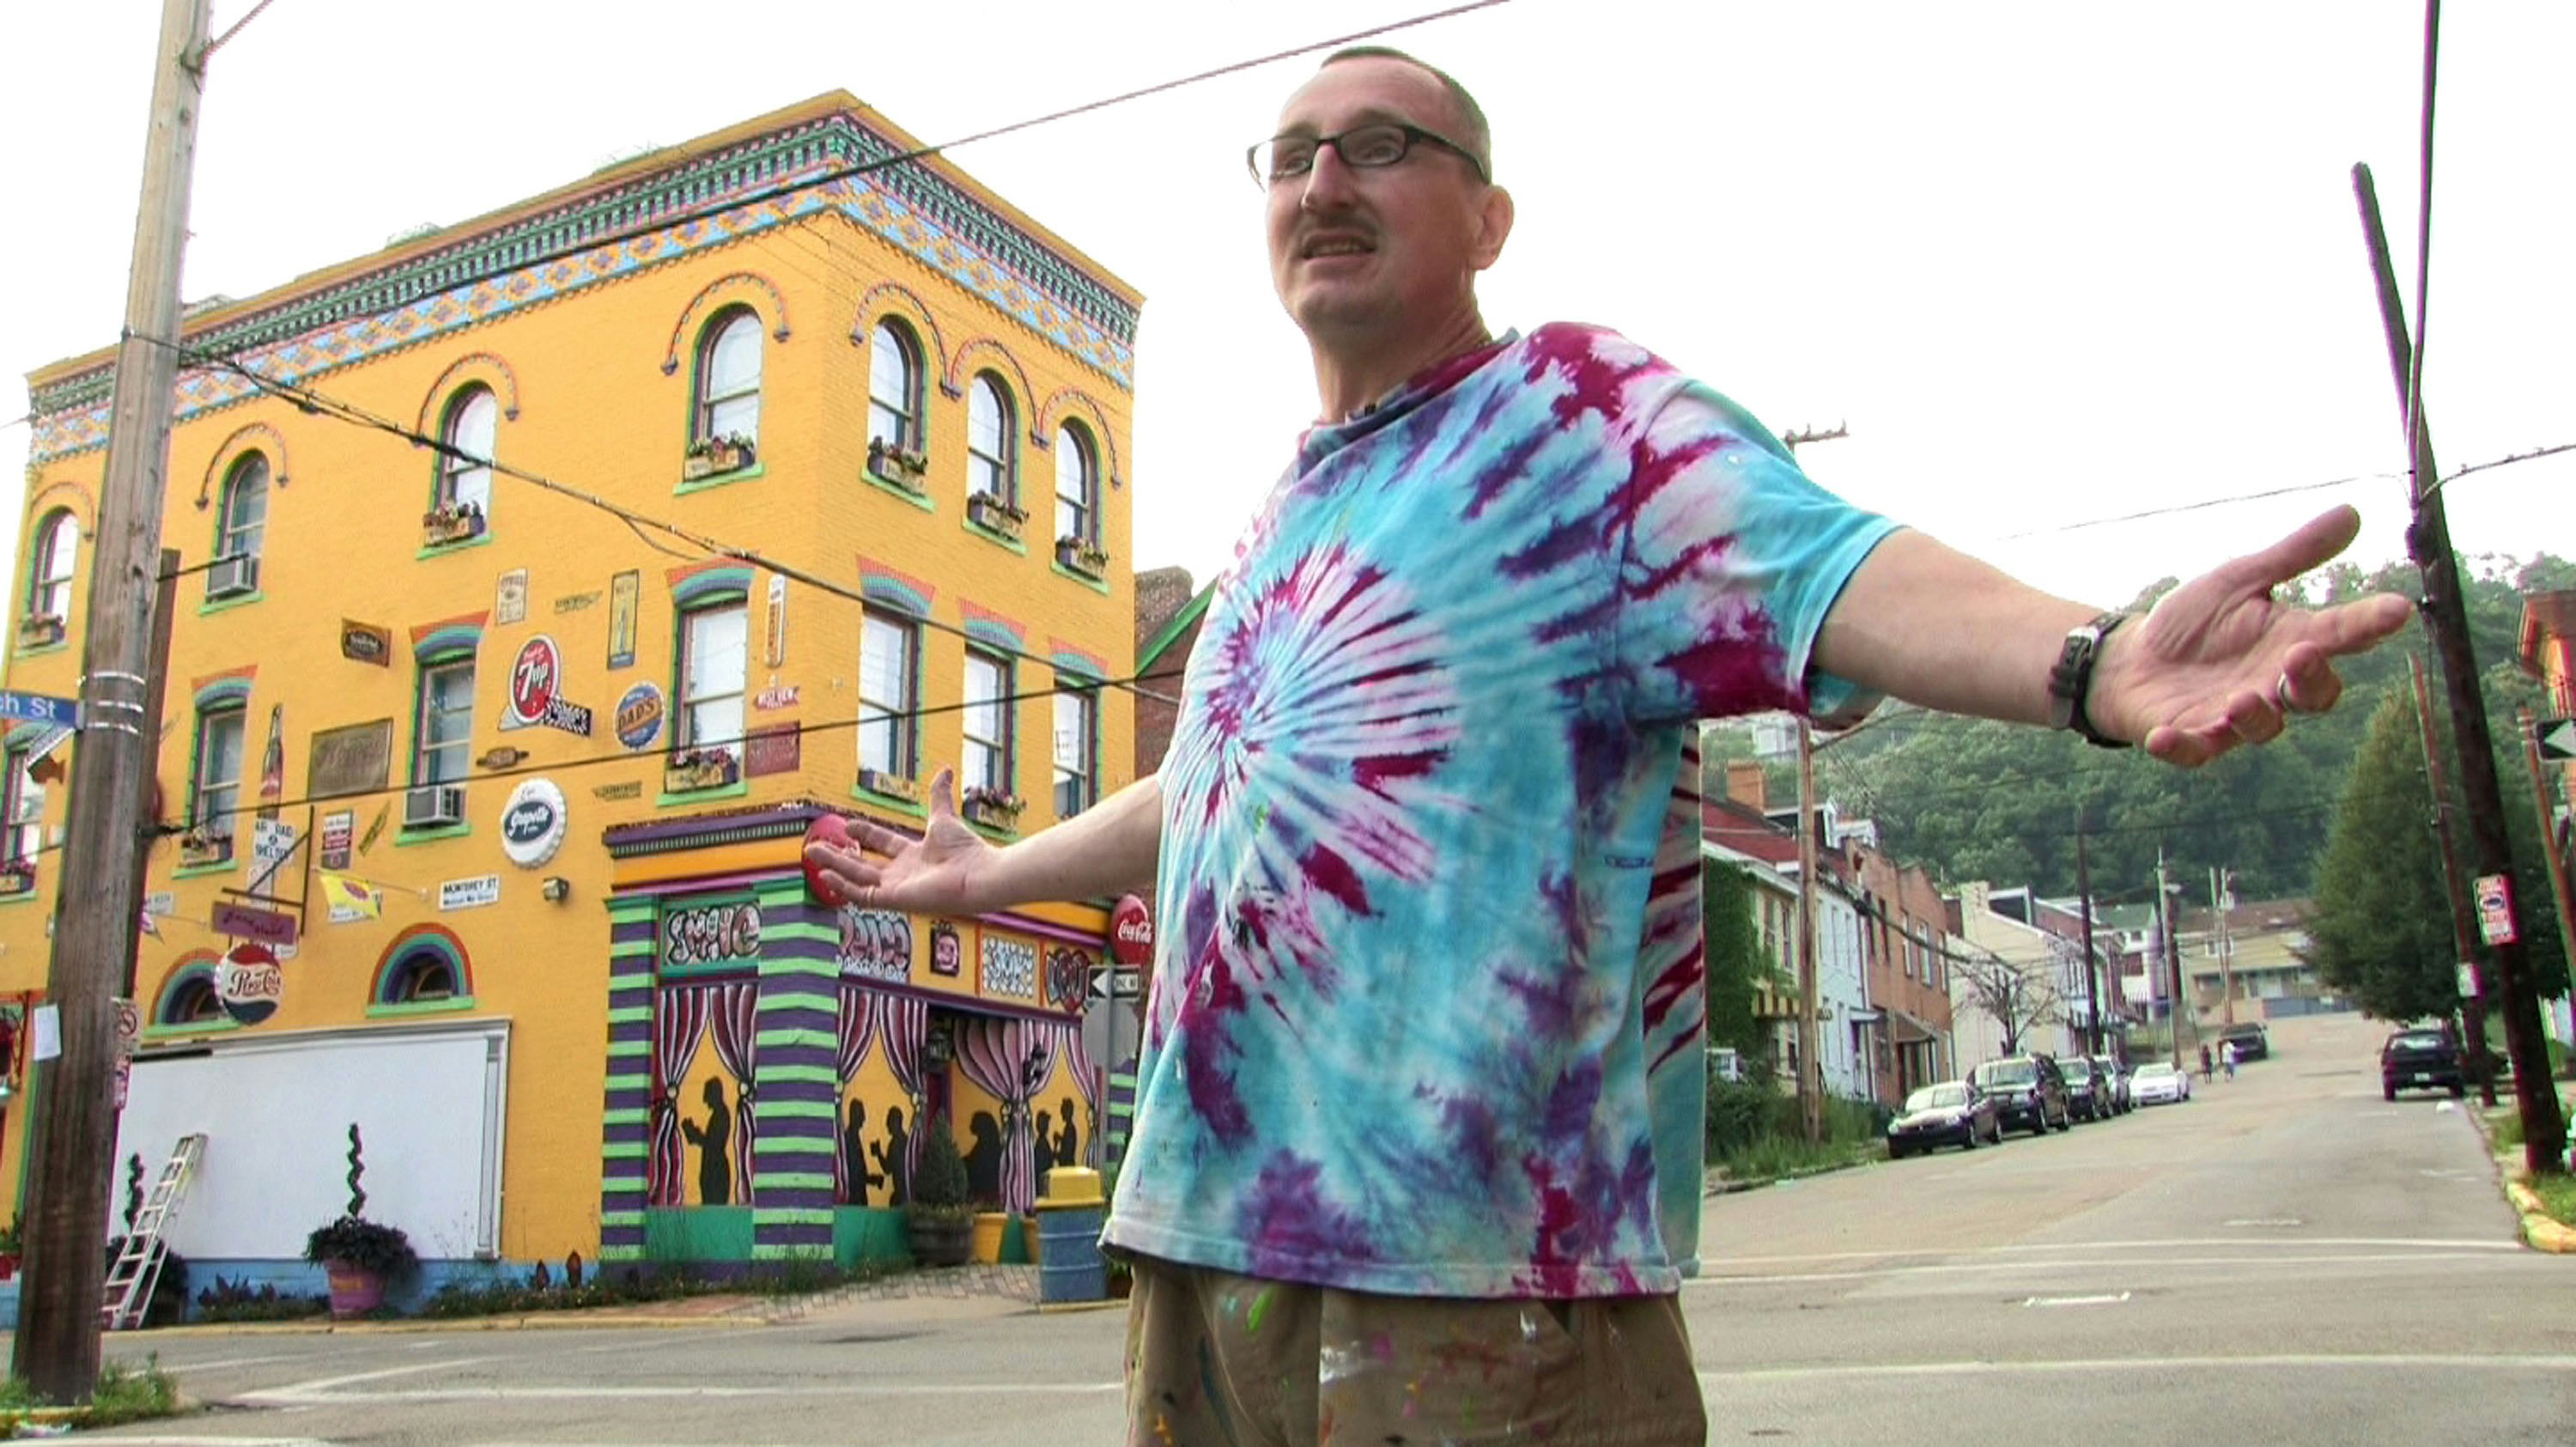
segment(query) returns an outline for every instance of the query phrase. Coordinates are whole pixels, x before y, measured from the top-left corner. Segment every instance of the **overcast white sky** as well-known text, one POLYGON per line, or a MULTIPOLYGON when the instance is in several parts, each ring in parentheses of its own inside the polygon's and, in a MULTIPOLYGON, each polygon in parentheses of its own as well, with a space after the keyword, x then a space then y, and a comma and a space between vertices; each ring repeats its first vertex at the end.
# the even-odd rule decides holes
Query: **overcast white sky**
MULTIPOLYGON (((2060 591, 2105 603, 2248 547, 2334 500, 2364 508, 2363 562, 2401 554, 2402 483, 2387 481, 2166 520, 2008 540, 2007 535, 2152 507, 2403 468, 2395 406, 2346 171, 2372 162, 2411 292, 2420 6, 2411 0, 2083 5, 1518 0, 1389 38, 1458 74, 1486 104, 1520 222, 1484 297, 1497 328, 1569 318, 1614 326, 1732 394, 1780 430, 1848 421, 1853 438, 1806 450, 1819 479, 2060 591)), ((398 230, 468 217, 582 176, 611 156, 687 139, 839 86, 931 141, 1434 8, 1437 0, 1312 0, 1291 8, 1112 0, 1081 6, 986 0, 971 8, 753 0, 596 6, 559 0, 279 0, 214 60, 201 131, 185 295, 246 295, 380 246, 398 230)), ((1239 160, 1313 62, 1299 59, 955 153, 954 160, 1143 290, 1134 470, 1139 566, 1218 567, 1315 403, 1302 344, 1269 293, 1255 193, 1239 160)), ((2575 92, 2576 8, 2557 0, 2495 0, 2446 12, 2427 403, 2445 468, 2576 438, 2575 92)), ((0 245, 11 297, 0 313, 0 417, 23 415, 26 371, 114 340, 123 303, 157 4, 17 5, 0 25, 0 127, 18 200, 0 245)), ((2463 479, 2451 496, 2462 551, 2576 551, 2576 456, 2463 479)), ((218 30, 250 11, 252 0, 216 0, 218 30)))

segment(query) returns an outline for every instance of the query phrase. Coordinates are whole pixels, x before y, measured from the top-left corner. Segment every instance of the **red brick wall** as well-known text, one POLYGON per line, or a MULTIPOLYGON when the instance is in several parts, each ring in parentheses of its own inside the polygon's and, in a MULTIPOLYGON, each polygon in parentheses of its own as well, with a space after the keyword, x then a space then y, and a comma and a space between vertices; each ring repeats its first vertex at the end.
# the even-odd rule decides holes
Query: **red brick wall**
POLYGON ((1135 705, 1135 765, 1137 778, 1157 771, 1169 748, 1177 714, 1176 701, 1182 672, 1186 669, 1201 626, 1195 621, 1150 665, 1143 659, 1144 650, 1195 595, 1197 590, 1188 570, 1171 566, 1134 575, 1137 602, 1136 647, 1140 670, 1156 676, 1140 679, 1135 705))

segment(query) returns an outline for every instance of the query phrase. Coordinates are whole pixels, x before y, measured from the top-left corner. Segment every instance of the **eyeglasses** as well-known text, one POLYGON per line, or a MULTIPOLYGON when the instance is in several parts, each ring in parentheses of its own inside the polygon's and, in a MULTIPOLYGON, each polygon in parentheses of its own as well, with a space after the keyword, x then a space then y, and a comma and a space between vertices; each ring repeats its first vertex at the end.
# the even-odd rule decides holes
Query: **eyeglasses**
POLYGON ((1345 166, 1362 169, 1384 168, 1400 163, 1417 143, 1428 142, 1464 158, 1482 183, 1491 181, 1482 162, 1467 149, 1441 135, 1409 124, 1389 122, 1359 126, 1335 135, 1315 136, 1282 135, 1253 145, 1246 153, 1247 164, 1256 183, 1264 188, 1309 174, 1321 149, 1330 145, 1345 166))

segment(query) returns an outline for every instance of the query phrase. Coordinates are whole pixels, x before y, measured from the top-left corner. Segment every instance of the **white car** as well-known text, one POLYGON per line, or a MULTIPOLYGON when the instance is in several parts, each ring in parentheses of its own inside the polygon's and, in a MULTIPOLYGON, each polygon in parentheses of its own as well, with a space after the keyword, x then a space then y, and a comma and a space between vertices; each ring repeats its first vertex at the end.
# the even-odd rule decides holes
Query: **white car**
POLYGON ((2165 1103, 2176 1103, 2190 1099, 2192 1092, 2190 1076, 2169 1063, 2160 1062, 2139 1067, 2134 1073, 2131 1083, 2132 1101, 2138 1106, 2165 1103))

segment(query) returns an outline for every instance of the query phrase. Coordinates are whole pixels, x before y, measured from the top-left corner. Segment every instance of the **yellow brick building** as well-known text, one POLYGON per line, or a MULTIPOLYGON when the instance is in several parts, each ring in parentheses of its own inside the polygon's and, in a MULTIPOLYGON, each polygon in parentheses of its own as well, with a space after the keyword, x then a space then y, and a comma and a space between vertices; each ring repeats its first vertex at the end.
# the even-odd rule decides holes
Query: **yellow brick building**
MULTIPOLYGON (((187 319, 163 536, 183 557, 159 768, 162 821, 135 994, 145 1025, 119 1155, 153 1170, 184 1131, 209 1136, 200 1189, 171 1238, 203 1270, 290 1275, 304 1235, 345 1203, 349 1124, 362 1126, 369 1216, 407 1229, 437 1278, 493 1261, 759 1258, 886 1253, 901 1236, 891 1212, 929 1119, 955 1133, 981 1193, 1025 1211, 1037 1167, 1094 1155, 1099 1081, 1082 1029, 1105 901, 956 921, 836 910, 809 896, 796 861, 807 822, 826 809, 905 825, 936 768, 961 765, 973 816, 996 839, 1047 826, 1131 778, 1131 666, 1129 426, 1136 292, 942 159, 881 164, 917 143, 849 95, 834 93, 187 319), (452 454, 274 396, 243 373, 304 387, 452 454), (484 456, 678 529, 669 533, 477 463, 484 456), (273 971, 242 941, 283 932, 297 926, 273 971), (329 900, 325 872, 358 882, 329 900)), ((76 694, 111 379, 105 351, 39 371, 9 689, 76 694)), ((0 877, 0 991, 23 1020, 45 989, 65 806, 59 737, 23 726, 8 738, 7 855, 0 877)), ((0 1174, 27 1200, 24 1095, 0 1116, 0 1174)))

